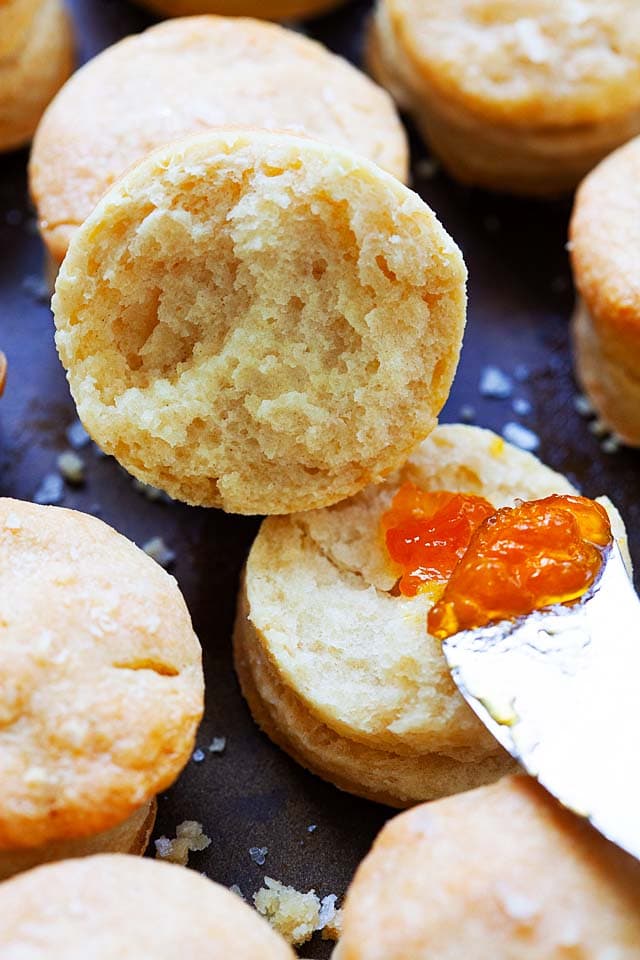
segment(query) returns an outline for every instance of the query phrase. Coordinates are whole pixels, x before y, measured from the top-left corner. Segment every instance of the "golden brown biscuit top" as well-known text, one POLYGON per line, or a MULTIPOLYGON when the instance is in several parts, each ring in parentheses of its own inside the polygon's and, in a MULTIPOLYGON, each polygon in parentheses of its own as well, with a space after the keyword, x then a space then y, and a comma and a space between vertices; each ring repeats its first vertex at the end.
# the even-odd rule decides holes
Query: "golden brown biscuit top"
POLYGON ((607 841, 581 819, 562 809, 535 781, 521 775, 508 777, 493 785, 417 807, 392 819, 383 829, 366 859, 361 863, 346 898, 342 936, 334 960, 461 960, 464 956, 479 960, 564 960, 570 957, 592 960, 614 955, 618 960, 637 960, 640 941, 640 863, 607 841))
POLYGON ((189 134, 228 124, 303 132, 362 153, 403 180, 407 174, 406 137, 388 94, 352 66, 312 40, 279 26, 249 19, 204 16, 168 21, 115 44, 78 71, 53 102, 43 119, 34 142, 30 172, 32 189, 46 242, 55 258, 62 259, 74 229, 85 220, 105 190, 133 163, 157 147, 189 134))
POLYGON ((112 854, 59 862, 29 871, 0 886, 0 955, 6 960, 126 960, 238 960, 295 960, 292 950, 266 923, 236 895, 192 870, 148 859, 112 854))
POLYGON ((0 849, 35 846, 53 840, 93 834, 114 826, 172 782, 190 754, 202 707, 203 685, 199 645, 191 627, 189 615, 175 581, 140 550, 101 521, 74 511, 0 498, 0 849))
POLYGON ((608 348, 628 364, 632 355, 640 355, 640 138, 636 138, 606 158, 582 183, 577 193, 570 229, 571 256, 577 286, 598 328, 609 337, 608 348))
POLYGON ((511 123, 560 125, 587 123, 618 116, 640 107, 640 5, 634 0, 448 0, 384 0, 394 30, 420 74, 443 95, 479 113, 484 119, 511 123))

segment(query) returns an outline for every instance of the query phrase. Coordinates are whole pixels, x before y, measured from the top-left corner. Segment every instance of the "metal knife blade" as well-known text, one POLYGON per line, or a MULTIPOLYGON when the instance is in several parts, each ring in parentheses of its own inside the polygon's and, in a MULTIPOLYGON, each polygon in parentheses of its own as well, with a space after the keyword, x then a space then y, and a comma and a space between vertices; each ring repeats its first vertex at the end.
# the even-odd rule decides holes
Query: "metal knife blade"
POLYGON ((605 836, 640 860, 640 602, 629 579, 618 546, 614 543, 605 557, 600 577, 581 601, 569 606, 556 605, 513 621, 503 621, 453 635, 443 642, 443 651, 459 691, 492 734, 534 777, 565 806, 586 818, 605 836))

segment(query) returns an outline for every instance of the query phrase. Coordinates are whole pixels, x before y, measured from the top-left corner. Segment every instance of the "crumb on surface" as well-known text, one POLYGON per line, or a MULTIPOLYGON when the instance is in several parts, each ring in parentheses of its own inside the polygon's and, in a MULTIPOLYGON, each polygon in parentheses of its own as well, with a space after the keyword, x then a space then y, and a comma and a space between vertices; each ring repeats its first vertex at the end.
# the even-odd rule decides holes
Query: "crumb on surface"
POLYGON ((506 399, 512 396, 513 390, 513 382, 510 376, 499 368, 493 365, 487 365, 482 370, 479 385, 479 391, 482 396, 493 399, 506 399))
POLYGON ((205 759, 205 754, 203 750, 198 748, 192 753, 192 760, 197 763, 202 763, 205 759))
POLYGON ((176 837, 172 839, 163 836, 155 840, 156 858, 161 859, 184 866, 188 866, 189 853, 201 851, 210 846, 211 840, 203 831, 202 824, 196 821, 184 821, 176 827, 176 837))
POLYGON ((79 485, 83 483, 85 478, 85 464, 83 459, 71 449, 60 454, 57 459, 57 467, 64 480, 68 483, 74 485, 79 485))
POLYGON ((68 427, 65 433, 69 445, 76 451, 89 444, 91 439, 80 420, 76 418, 68 427))
POLYGON ((213 737, 208 747, 208 751, 215 754, 219 754, 224 752, 226 748, 227 743, 227 739, 225 736, 213 737))
POLYGON ((336 908, 337 895, 331 894, 320 899, 313 889, 303 893, 272 878, 264 876, 265 885, 253 895, 254 904, 259 913, 292 945, 297 946, 310 940, 314 932, 322 931, 323 939, 337 939, 340 931, 342 911, 336 908))

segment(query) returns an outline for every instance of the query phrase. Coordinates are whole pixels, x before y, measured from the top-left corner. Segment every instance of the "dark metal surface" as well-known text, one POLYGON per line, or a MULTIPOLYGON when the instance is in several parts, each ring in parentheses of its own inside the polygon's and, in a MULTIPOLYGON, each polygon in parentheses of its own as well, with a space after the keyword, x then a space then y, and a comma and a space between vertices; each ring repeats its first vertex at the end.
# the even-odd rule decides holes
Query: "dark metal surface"
MULTIPOLYGON (((156 834, 174 835, 175 825, 185 819, 199 819, 213 842, 208 850, 191 856, 191 865, 224 884, 237 883, 248 896, 261 885, 264 873, 300 888, 342 894, 355 868, 391 811, 344 794, 302 770, 257 731, 241 698, 231 665, 230 640, 238 573, 258 524, 256 520, 145 500, 115 462, 86 447, 87 479, 83 488, 65 490, 64 505, 95 513, 139 544, 159 534, 178 555, 173 570, 183 590, 204 649, 208 711, 197 741, 207 755, 202 763, 191 762, 175 787, 160 802, 156 834), (214 735, 228 737, 226 753, 214 756, 205 749, 214 735), (268 847, 264 868, 251 862, 249 847, 268 847)), ((540 435, 540 457, 575 481, 587 496, 607 493, 620 508, 629 528, 632 554, 640 564, 640 499, 638 495, 639 454, 626 450, 608 455, 573 406, 575 393, 568 348, 568 321, 574 297, 564 248, 570 203, 531 203, 463 189, 439 173, 429 177, 423 147, 413 139, 414 186, 432 206, 462 248, 470 271, 469 321, 461 365, 443 420, 458 421, 462 407, 472 405, 477 423, 501 431, 507 421, 521 422, 540 435), (488 362, 526 378, 516 381, 513 397, 502 400, 482 398, 477 390, 482 369, 488 362), (511 409, 514 397, 530 400, 532 412, 520 417, 511 409)), ((76 417, 52 340, 52 321, 42 283, 42 251, 26 196, 26 151, 0 157, 0 345, 10 360, 7 391, 0 405, 1 493, 29 500, 66 445, 65 429, 76 417)), ((81 61, 127 33, 144 28, 153 19, 125 0, 74 0, 70 4, 76 20, 81 61)), ((306 26, 309 33, 339 52, 358 58, 367 3, 362 1, 306 26)), ((302 948, 306 957, 328 957, 329 946, 319 941, 302 948)))

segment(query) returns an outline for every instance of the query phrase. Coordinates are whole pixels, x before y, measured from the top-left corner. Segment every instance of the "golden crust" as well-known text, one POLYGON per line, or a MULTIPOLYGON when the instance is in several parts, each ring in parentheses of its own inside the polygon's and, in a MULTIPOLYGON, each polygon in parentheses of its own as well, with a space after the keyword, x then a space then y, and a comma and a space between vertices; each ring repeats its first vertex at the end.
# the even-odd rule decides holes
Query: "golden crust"
POLYGON ((0 886, 0 955, 9 960, 84 960, 89 953, 93 960, 136 960, 146 957, 156 960, 173 960, 177 957, 212 960, 296 960, 292 950, 259 915, 228 890, 191 870, 154 860, 110 854, 39 867, 0 886))
POLYGON ((14 56, 23 43, 42 0, 0 0, 0 63, 4 58, 14 56))
POLYGON ((333 955, 334 960, 459 960, 463 957, 485 960, 507 957, 511 960, 562 960, 570 956, 596 960, 610 954, 620 960, 637 960, 640 941, 640 864, 598 835, 587 823, 564 810, 533 780, 517 775, 475 791, 416 808, 389 821, 356 873, 345 901, 342 937, 333 955))
POLYGON ((4 57, 0 57, 0 152, 18 148, 29 142, 46 106, 73 70, 73 37, 70 18, 61 0, 44 0, 34 14, 20 45, 4 57))
POLYGON ((613 338, 610 330, 603 335, 604 323, 597 324, 583 302, 579 300, 573 318, 572 329, 576 374, 579 382, 591 401, 601 421, 620 439, 630 446, 640 446, 640 364, 631 352, 623 362, 620 357, 619 345, 613 338))
POLYGON ((445 6, 438 0, 384 0, 393 32, 421 82, 484 119, 518 125, 573 126, 592 123, 640 110, 640 12, 635 0, 505 0, 451 0, 445 6))
POLYGON ((200 649, 184 602, 174 580, 136 547, 99 520, 74 511, 0 499, 0 589, 3 638, 0 653, 4 692, 0 707, 0 850, 12 850, 93 835, 115 827, 171 784, 190 756, 204 698, 200 649))
POLYGON ((123 822, 108 830, 90 836, 52 842, 38 847, 0 851, 0 881, 45 863, 105 853, 124 853, 142 856, 147 848, 155 822, 157 810, 157 802, 154 798, 137 810, 123 822))
POLYGON ((640 253, 640 138, 637 138, 606 158, 582 183, 577 193, 570 226, 570 251, 576 286, 593 320, 597 333, 611 356, 640 376, 640 273, 637 266, 640 253))
POLYGON ((345 0, 265 0, 214 0, 137 0, 144 6, 159 14, 166 16, 182 16, 204 14, 220 14, 230 16, 252 16, 270 19, 281 19, 310 16, 327 11, 341 4, 345 0))
POLYGON ((633 30, 620 40, 617 33, 629 30, 629 17, 640 19, 640 10, 627 11, 631 0, 613 0, 608 4, 570 0, 494 0, 490 2, 459 0, 452 11, 437 3, 417 4, 412 0, 381 0, 370 29, 367 51, 369 70, 413 117, 431 148, 453 176, 465 183, 525 195, 552 196, 573 189, 583 176, 612 150, 640 132, 640 96, 635 76, 640 73, 640 44, 633 30))
POLYGON ((38 210, 43 238, 56 261, 62 261, 71 237, 106 190, 132 164, 157 147, 191 133, 229 124, 292 130, 356 150, 402 180, 408 179, 408 151, 405 134, 389 95, 349 63, 308 38, 275 25, 253 20, 205 16, 162 23, 113 45, 78 71, 47 110, 36 135, 30 165, 30 187, 38 210))
POLYGON ((423 595, 408 599, 391 594, 397 573, 390 568, 378 534, 380 517, 400 485, 408 479, 427 489, 451 489, 483 495, 500 507, 521 496, 526 499, 574 491, 568 481, 488 431, 462 426, 438 427, 400 470, 382 483, 328 509, 264 520, 247 562, 246 577, 241 586, 235 632, 235 656, 243 691, 260 725, 277 742, 309 768, 352 792, 401 806, 489 781, 513 768, 510 761, 456 692, 437 642, 426 633, 425 623, 430 601, 423 595))
POLYGON ((465 317, 465 268, 460 252, 425 203, 390 174, 352 153, 308 139, 261 131, 214 131, 162 148, 144 160, 108 192, 74 238, 59 275, 53 302, 59 350, 83 424, 99 444, 135 475, 185 501, 243 513, 283 513, 326 505, 353 493, 396 467, 432 428, 449 391, 458 358, 465 317))

